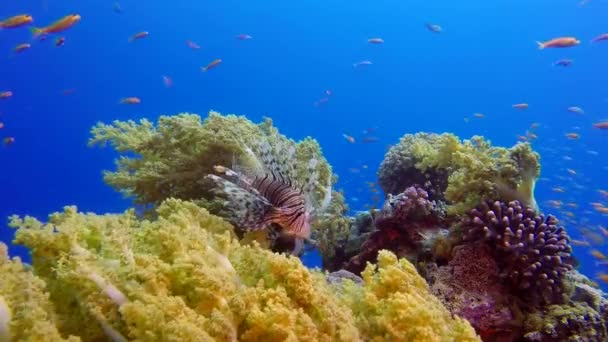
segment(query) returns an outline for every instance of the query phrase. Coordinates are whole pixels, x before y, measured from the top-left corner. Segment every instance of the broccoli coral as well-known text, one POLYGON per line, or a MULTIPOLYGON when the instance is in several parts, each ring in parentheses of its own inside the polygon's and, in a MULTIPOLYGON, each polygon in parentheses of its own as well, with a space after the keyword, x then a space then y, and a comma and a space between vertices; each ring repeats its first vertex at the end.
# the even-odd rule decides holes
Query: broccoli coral
POLYGON ((508 200, 516 199, 531 204, 535 203, 533 195, 534 183, 540 172, 539 155, 532 151, 529 144, 518 144, 509 149, 491 146, 490 142, 477 135, 461 142, 455 135, 446 133, 440 134, 419 133, 414 135, 408 134, 401 138, 400 142, 388 151, 379 170, 379 183, 385 192, 394 194, 411 185, 421 186, 428 192, 431 200, 448 201, 450 214, 460 214, 473 207, 483 200, 501 198, 508 200))
MULTIPOLYGON (((22 314, 9 317, 11 326, 25 327, 33 321, 48 325, 46 331, 64 336, 74 335, 86 340, 162 340, 171 341, 198 340, 282 341, 286 340, 353 341, 388 338, 427 341, 476 339, 473 329, 462 319, 452 317, 430 293, 423 279, 419 277, 411 264, 387 252, 381 253, 378 267, 370 265, 364 273, 365 284, 359 287, 347 280, 341 285, 329 285, 324 273, 308 269, 296 258, 270 252, 259 247, 240 245, 229 224, 191 202, 169 198, 156 209, 156 217, 153 221, 137 218, 132 210, 119 215, 99 215, 78 213, 75 207, 66 207, 64 212, 51 215, 48 223, 44 224, 32 218, 12 217, 11 226, 18 228, 15 241, 32 249, 32 271, 25 270, 16 262, 0 261, 0 276, 23 280, 36 288, 40 296, 14 296, 21 289, 0 285, 0 294, 11 310, 23 310, 22 314), (41 290, 46 285, 48 296, 41 290)), ((0 334, 7 315, 4 305, 0 309, 0 334)))

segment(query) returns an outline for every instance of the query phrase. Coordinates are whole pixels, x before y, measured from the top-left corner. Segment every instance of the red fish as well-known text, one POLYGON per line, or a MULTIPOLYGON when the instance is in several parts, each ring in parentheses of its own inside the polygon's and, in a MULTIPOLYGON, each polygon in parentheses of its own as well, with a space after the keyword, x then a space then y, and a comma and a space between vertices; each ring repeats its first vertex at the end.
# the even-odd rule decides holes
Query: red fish
POLYGON ((12 91, 5 91, 0 93, 0 99, 7 99, 13 96, 13 95, 12 91))
POLYGON ((592 40, 592 43, 608 40, 608 33, 604 33, 596 37, 592 40))
POLYGON ((536 42, 540 50, 547 48, 563 48, 572 47, 580 44, 580 40, 577 39, 573 37, 558 37, 560 38, 555 38, 548 41, 542 42, 538 41, 536 42))
POLYGON ((31 15, 27 14, 20 14, 22 15, 17 15, 6 19, 2 21, 0 21, 0 28, 7 29, 17 28, 23 26, 33 23, 33 18, 31 15))
POLYGON ((132 42, 136 40, 142 39, 150 35, 148 31, 143 31, 138 33, 137 33, 129 38, 129 42, 132 42))
POLYGON ((197 50, 198 49, 200 49, 200 46, 196 43, 192 41, 188 40, 186 42, 189 48, 197 50))
POLYGON ((58 33, 67 30, 73 26, 81 20, 81 16, 77 14, 70 14, 58 20, 52 24, 46 27, 42 28, 33 28, 31 29, 34 35, 36 36, 53 33, 58 33))
POLYGON ((608 121, 601 121, 596 123, 595 124, 594 122, 593 127, 604 130, 607 129, 608 129, 608 121))
POLYGON ((206 66, 201 68, 202 71, 205 72, 216 67, 223 62, 222 61, 221 59, 215 59, 206 66))
POLYGON ((137 97, 128 97, 121 99, 119 103, 122 104, 139 104, 141 103, 141 99, 137 97))

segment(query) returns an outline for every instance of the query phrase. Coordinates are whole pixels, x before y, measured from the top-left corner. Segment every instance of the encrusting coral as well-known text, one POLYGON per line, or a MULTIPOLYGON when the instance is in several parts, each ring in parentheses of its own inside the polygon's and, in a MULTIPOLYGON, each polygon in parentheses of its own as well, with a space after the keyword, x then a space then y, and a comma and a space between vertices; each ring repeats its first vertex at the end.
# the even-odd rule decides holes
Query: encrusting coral
POLYGON ((412 185, 420 186, 428 192, 430 200, 446 201, 449 205, 449 212, 453 214, 461 214, 484 200, 500 198, 507 200, 519 199, 535 207, 534 190, 535 181, 540 172, 539 155, 532 151, 529 144, 520 143, 509 149, 491 146, 490 142, 477 135, 468 140, 460 141, 455 135, 447 133, 441 134, 419 133, 414 135, 408 134, 402 137, 399 143, 393 146, 386 154, 378 173, 379 183, 385 192, 395 194, 412 185))
POLYGON ((377 266, 369 265, 363 273, 364 285, 357 285, 348 279, 337 285, 329 285, 324 273, 306 268, 299 259, 259 248, 240 244, 229 224, 191 202, 169 198, 155 209, 155 220, 139 219, 132 210, 119 215, 99 215, 78 213, 75 207, 66 207, 64 212, 51 215, 46 225, 32 218, 12 218, 10 225, 17 228, 15 242, 30 248, 32 255, 32 269, 24 269, 18 260, 0 259, 1 297, 6 304, 0 308, 0 334, 9 326, 8 336, 25 340, 35 338, 36 331, 12 329, 40 324, 49 332, 49 340, 59 340, 61 336, 77 336, 86 341, 100 340, 173 341, 235 341, 358 341, 362 340, 459 341, 479 340, 466 320, 452 316, 430 292, 425 282, 410 263, 385 251, 380 253, 377 266), (32 291, 26 296, 19 295, 24 291, 32 291), (8 316, 2 312, 20 313, 8 316), (24 289, 23 282, 32 285, 24 289))

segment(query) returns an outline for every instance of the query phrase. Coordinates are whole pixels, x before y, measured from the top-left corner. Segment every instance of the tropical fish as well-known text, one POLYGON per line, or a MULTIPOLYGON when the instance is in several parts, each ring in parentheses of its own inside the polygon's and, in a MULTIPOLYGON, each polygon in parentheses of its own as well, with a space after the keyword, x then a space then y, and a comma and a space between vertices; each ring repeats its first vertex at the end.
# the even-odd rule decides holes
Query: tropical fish
POLYGON ((60 37, 55 40, 55 46, 59 47, 64 45, 65 41, 65 37, 60 37))
POLYGON ((9 29, 21 27, 33 23, 33 18, 31 15, 27 14, 20 14, 22 15, 17 15, 6 19, 2 21, 0 21, 0 28, 5 29, 9 29))
POLYGON ((512 108, 523 110, 528 108, 530 106, 526 103, 518 103, 511 106, 514 107, 512 108))
POLYGON ((343 137, 350 143, 355 143, 356 141, 356 139, 352 136, 345 134, 343 134, 343 137))
POLYGON ((15 142, 15 138, 13 137, 5 137, 3 140, 3 144, 6 146, 11 145, 15 142))
POLYGON ((169 77, 165 75, 162 76, 163 82, 166 88, 172 87, 173 83, 173 80, 169 77))
POLYGON ((0 129, 4 128, 4 126, 5 126, 3 122, 0 122, 0 129))
POLYGON ((215 59, 206 66, 201 68, 202 71, 205 72, 216 67, 222 63, 222 60, 220 59, 215 59))
POLYGON ((572 245, 582 247, 590 247, 591 245, 588 241, 572 239, 571 241, 572 245))
POLYGON ((125 97, 127 98, 122 98, 119 103, 122 104, 139 104, 142 102, 140 98, 136 97, 125 97))
POLYGON ((190 40, 186 40, 186 44, 187 44, 189 48, 196 50, 201 48, 198 44, 190 40))
POLYGON ((558 37, 560 38, 556 38, 543 42, 537 41, 538 48, 542 50, 542 49, 549 48, 563 48, 572 47, 580 44, 580 40, 577 39, 573 37, 558 37))
POLYGON ((129 38, 129 42, 133 42, 136 40, 138 40, 146 37, 149 36, 149 32, 147 31, 143 31, 135 34, 129 38))
POLYGON ((368 38, 368 43, 373 44, 383 44, 384 42, 385 41, 381 38, 370 38, 369 40, 368 38))
POLYGON ((608 121, 601 121, 593 124, 593 127, 604 130, 604 129, 608 129, 608 121))
POLYGON ((597 277, 598 278, 603 281, 603 282, 608 284, 608 274, 603 273, 599 273, 597 277))
POLYGON ((240 34, 235 37, 239 40, 248 40, 253 38, 253 37, 247 34, 240 34))
POLYGON ((353 66, 355 68, 359 68, 357 67, 370 65, 374 64, 370 61, 368 60, 365 60, 354 63, 353 66))
POLYGON ((16 53, 20 53, 31 48, 31 44, 27 43, 23 43, 18 45, 12 50, 16 53))
POLYGON ((596 37, 592 40, 592 43, 608 40, 608 33, 604 33, 596 37))
POLYGON ((13 96, 13 95, 12 91, 3 91, 5 92, 0 92, 0 99, 7 99, 13 96))
POLYGON ((559 66, 566 67, 571 65, 574 61, 575 60, 569 59, 561 59, 553 63, 553 66, 559 66))
POLYGON ((442 32, 442 27, 438 25, 434 24, 426 23, 425 26, 428 30, 435 33, 439 33, 442 32))
POLYGON ((483 118, 486 116, 482 113, 475 113, 472 115, 476 118, 483 118))
POLYGON ((576 140, 580 138, 580 134, 572 132, 570 133, 566 133, 566 137, 569 139, 574 140, 576 140))
POLYGON ((32 33, 36 36, 47 34, 56 33, 62 32, 72 27, 81 20, 81 16, 77 14, 70 14, 58 20, 52 24, 46 27, 42 28, 31 28, 32 33))
POLYGON ((606 260, 607 258, 603 253, 595 249, 591 251, 590 254, 597 259, 602 260, 606 260))
POLYGON ((584 110, 582 108, 575 106, 572 106, 567 108, 567 110, 570 112, 578 114, 584 114, 584 110))

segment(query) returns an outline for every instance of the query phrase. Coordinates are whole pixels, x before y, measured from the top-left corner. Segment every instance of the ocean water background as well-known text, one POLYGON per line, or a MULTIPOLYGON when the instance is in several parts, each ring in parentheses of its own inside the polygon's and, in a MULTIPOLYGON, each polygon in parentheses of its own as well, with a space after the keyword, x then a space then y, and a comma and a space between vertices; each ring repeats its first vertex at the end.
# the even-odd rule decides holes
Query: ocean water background
MULTIPOLYGON (((607 1, 591 0, 582 7, 576 0, 410 1, 309 0, 305 1, 149 1, 119 0, 122 13, 113 11, 114 1, 77 1, 25 0, 0 3, 0 18, 29 12, 42 27, 70 13, 80 13, 82 21, 62 35, 66 37, 65 46, 55 47, 52 37, 45 41, 33 40, 28 29, 0 30, 0 91, 11 90, 15 96, 0 102, 0 137, 14 136, 15 144, 0 148, 0 217, 29 214, 42 219, 66 205, 76 204, 81 211, 120 212, 130 206, 130 201, 103 183, 101 170, 114 168, 112 149, 88 149, 89 130, 97 121, 156 119, 159 115, 189 112, 205 115, 210 110, 245 115, 256 122, 270 116, 282 133, 295 139, 315 136, 340 179, 338 187, 343 189, 353 211, 364 210, 373 198, 368 182, 376 182, 376 171, 388 147, 407 132, 452 132, 464 138, 482 134, 496 145, 510 146, 535 122, 540 124, 533 147, 542 154, 542 174, 535 194, 543 211, 559 216, 574 239, 585 239, 579 229, 606 225, 606 218, 592 210, 589 203, 603 201, 597 189, 608 189, 607 132, 592 128, 592 123, 608 117, 607 61, 608 42, 589 44, 593 38, 606 31, 607 1), (581 39, 580 47, 538 51, 535 41, 571 35, 581 39), (578 209, 567 209, 577 216, 566 219, 565 213, 546 204, 550 200, 578 203, 578 209), (137 95, 144 102, 134 106, 118 105, 120 98, 137 95), (364 130, 373 128, 377 143, 360 143, 364 130), (199 69, 218 57, 224 61, 220 66, 203 74, 199 69), (551 65, 560 58, 573 58, 574 64, 565 69, 551 65), (32 48, 18 55, 10 52, 17 44, 31 42, 32 48), (149 37, 129 44, 128 38, 139 31, 150 31, 149 37), (436 34, 424 28, 426 23, 442 25, 443 32, 436 34), (517 111, 510 106, 522 102, 530 103, 529 110, 517 111), (584 108, 584 116, 566 111, 570 105, 584 108), (173 78, 173 88, 164 87, 162 74, 173 78), (367 44, 367 38, 383 37, 383 45, 367 44), (353 63, 369 59, 374 64, 353 68, 353 63), (234 38, 242 32, 254 38, 245 42, 234 38), (565 133, 579 132, 580 140, 568 140, 565 133), (359 141, 351 145, 341 135, 350 134, 359 141), (195 41, 202 49, 189 49, 185 40, 195 41), (315 105, 331 89, 328 102, 315 105), (472 113, 484 113, 484 119, 474 118, 472 113), (564 193, 553 192, 553 187, 563 187, 564 193), (567 168, 577 171, 575 176, 567 174, 567 168), (75 90, 64 96, 65 89, 75 90)), ((574 247, 582 272, 592 277, 604 267, 589 255, 590 247, 574 247)), ((11 241, 12 230, 0 219, 0 241, 11 241)), ((25 250, 11 245, 11 254, 29 259, 25 250)), ((309 254, 304 261, 311 266, 319 265, 318 257, 309 254)), ((593 248, 608 252, 600 240, 593 248)))

